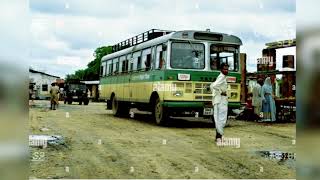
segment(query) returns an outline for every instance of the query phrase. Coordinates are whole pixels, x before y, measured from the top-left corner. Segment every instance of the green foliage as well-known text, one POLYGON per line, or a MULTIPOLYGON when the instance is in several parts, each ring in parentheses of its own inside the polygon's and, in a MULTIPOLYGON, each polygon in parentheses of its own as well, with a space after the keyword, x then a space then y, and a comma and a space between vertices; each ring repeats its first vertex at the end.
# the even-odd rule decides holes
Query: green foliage
POLYGON ((110 46, 103 46, 98 48, 94 51, 94 55, 95 59, 88 63, 87 68, 78 70, 73 74, 68 74, 66 77, 66 81, 71 80, 69 79, 80 80, 98 80, 99 78, 99 74, 101 63, 101 58, 106 55, 111 53, 112 51, 112 47, 110 46))

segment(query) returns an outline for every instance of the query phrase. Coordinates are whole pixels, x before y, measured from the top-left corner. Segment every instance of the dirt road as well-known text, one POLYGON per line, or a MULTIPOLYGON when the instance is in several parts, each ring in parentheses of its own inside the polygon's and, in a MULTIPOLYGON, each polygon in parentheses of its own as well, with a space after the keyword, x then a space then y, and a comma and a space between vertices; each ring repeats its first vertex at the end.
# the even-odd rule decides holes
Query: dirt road
POLYGON ((225 137, 232 138, 240 138, 241 148, 231 147, 219 147, 214 144, 214 130, 211 123, 176 120, 168 127, 162 127, 156 126, 149 115, 135 114, 134 118, 117 118, 112 116, 110 111, 106 110, 104 103, 91 103, 87 106, 74 105, 65 105, 61 102, 58 110, 54 111, 48 110, 48 101, 35 101, 34 107, 30 108, 29 118, 30 126, 30 134, 62 135, 65 139, 65 145, 51 146, 45 149, 30 147, 30 177, 43 178, 295 178, 295 160, 288 160, 280 161, 274 158, 267 159, 256 152, 263 151, 278 150, 283 152, 296 153, 296 147, 294 142, 296 130, 294 124, 265 124, 232 120, 225 130, 225 137), (46 127, 48 130, 41 129, 46 127))

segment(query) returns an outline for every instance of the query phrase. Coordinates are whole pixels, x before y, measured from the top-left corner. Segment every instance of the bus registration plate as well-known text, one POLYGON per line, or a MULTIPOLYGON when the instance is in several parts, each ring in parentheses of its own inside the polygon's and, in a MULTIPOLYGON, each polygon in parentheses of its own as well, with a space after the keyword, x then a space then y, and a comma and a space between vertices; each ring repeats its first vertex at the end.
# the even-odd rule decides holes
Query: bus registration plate
POLYGON ((204 108, 203 115, 213 115, 213 108, 204 108))

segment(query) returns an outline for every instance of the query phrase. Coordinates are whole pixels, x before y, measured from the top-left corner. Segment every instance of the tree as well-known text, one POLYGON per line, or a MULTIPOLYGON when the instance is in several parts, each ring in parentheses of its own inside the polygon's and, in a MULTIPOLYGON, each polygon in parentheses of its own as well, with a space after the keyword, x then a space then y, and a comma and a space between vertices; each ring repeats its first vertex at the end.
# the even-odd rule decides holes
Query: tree
POLYGON ((73 74, 68 74, 66 77, 66 81, 71 80, 69 79, 86 80, 98 80, 99 78, 101 62, 102 57, 112 52, 112 46, 101 46, 103 47, 99 47, 94 51, 94 55, 95 59, 89 62, 86 69, 82 69, 78 70, 73 74))

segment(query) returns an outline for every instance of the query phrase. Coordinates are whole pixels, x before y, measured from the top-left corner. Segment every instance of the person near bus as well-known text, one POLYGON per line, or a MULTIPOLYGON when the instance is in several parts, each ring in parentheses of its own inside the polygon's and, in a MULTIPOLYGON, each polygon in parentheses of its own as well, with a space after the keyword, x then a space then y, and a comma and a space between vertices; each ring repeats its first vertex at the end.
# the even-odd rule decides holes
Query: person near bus
POLYGON ((273 88, 272 86, 270 77, 267 77, 265 80, 263 85, 261 89, 262 105, 262 113, 263 117, 262 121, 267 122, 272 122, 276 121, 276 109, 275 102, 273 98, 273 88))
POLYGON ((215 124, 216 132, 216 141, 217 143, 221 142, 224 134, 224 127, 226 123, 227 120, 228 108, 227 85, 227 77, 229 65, 226 63, 222 63, 220 67, 221 72, 220 73, 215 82, 211 83, 210 88, 212 92, 212 93, 213 115, 215 124))
POLYGON ((52 110, 56 110, 56 106, 58 106, 59 100, 59 87, 55 84, 57 83, 53 83, 51 84, 50 95, 50 105, 51 103, 50 109, 52 110))
POLYGON ((262 107, 262 105, 261 90, 263 83, 263 81, 260 77, 257 81, 257 83, 253 86, 252 91, 252 104, 254 109, 254 113, 259 116, 260 116, 260 114, 262 107))

